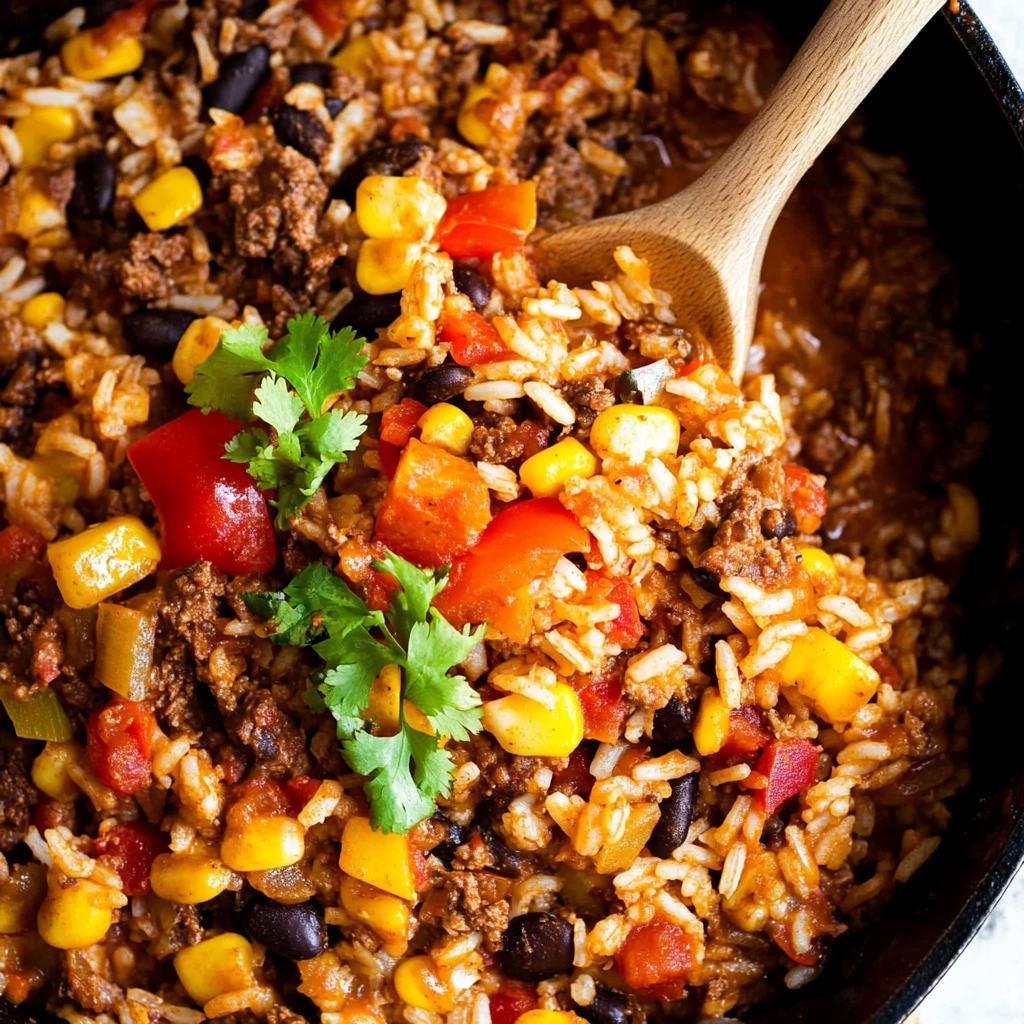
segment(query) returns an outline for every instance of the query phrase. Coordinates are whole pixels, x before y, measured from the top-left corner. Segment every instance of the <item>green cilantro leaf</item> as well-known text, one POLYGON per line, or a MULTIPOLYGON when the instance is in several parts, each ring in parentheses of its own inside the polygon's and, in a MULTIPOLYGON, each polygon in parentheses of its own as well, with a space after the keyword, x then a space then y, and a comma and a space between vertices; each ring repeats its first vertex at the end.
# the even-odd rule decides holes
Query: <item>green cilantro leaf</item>
POLYGON ((263 373, 274 368, 273 364, 263 355, 262 347, 268 339, 265 327, 249 324, 244 324, 237 328, 230 328, 223 332, 214 351, 196 370, 194 377, 186 386, 190 404, 200 407, 205 412, 215 409, 236 420, 249 423, 253 418, 252 393, 263 373))
POLYGON ((253 413, 278 432, 280 445, 280 435, 293 432, 302 415, 304 408, 302 401, 289 387, 285 379, 269 373, 254 391, 253 413))

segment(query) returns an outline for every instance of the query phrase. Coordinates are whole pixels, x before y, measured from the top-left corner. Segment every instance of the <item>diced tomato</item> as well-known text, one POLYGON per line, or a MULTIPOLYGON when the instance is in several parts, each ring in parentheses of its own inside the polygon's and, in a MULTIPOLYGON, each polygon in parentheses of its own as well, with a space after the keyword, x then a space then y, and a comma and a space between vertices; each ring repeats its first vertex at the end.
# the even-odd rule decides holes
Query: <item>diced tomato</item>
POLYGON ((766 814, 771 814, 784 802, 797 794, 815 781, 819 757, 818 747, 806 739, 789 739, 769 743, 754 769, 768 780, 766 787, 758 792, 756 798, 764 808, 766 814))
POLYGON ((737 763, 759 753, 772 739, 772 735, 764 726, 761 712, 754 705, 744 705, 730 712, 729 734, 716 756, 722 759, 723 764, 728 762, 737 763))
POLYGON ((138 2, 123 10, 115 12, 94 30, 93 41, 97 47, 107 49, 117 45, 121 40, 131 37, 137 37, 144 30, 150 13, 157 0, 138 0, 138 2))
POLYGON ((895 688, 899 688, 902 682, 902 673, 894 660, 884 652, 880 652, 871 663, 880 677, 881 682, 889 684, 895 688))
POLYGON ((321 784, 321 780, 303 775, 287 780, 283 785, 289 801, 289 809, 292 816, 297 816, 302 809, 317 792, 321 784))
POLYGON ((129 445, 127 456, 155 505, 162 526, 162 569, 175 569, 203 559, 232 574, 267 572, 275 563, 276 553, 273 527, 266 500, 242 465, 224 460, 224 446, 242 427, 217 411, 206 414, 195 408, 129 445))
POLYGON ((402 448, 386 441, 380 441, 378 444, 378 453, 382 471, 389 480, 393 477, 398 467, 402 452, 402 448))
POLYGON ((40 972, 36 969, 20 969, 9 967, 4 972, 6 985, 4 995, 10 1002, 16 1005, 25 1001, 31 993, 34 981, 38 981, 40 972))
POLYGON ((456 313, 443 313, 438 336, 440 342, 450 344, 452 359, 461 366, 472 366, 512 357, 513 353, 507 348, 490 322, 473 309, 459 309, 456 313))
POLYGON ((769 922, 764 929, 788 958, 801 965, 816 966, 833 935, 840 934, 844 929, 835 919, 833 906, 821 889, 812 890, 803 907, 809 917, 812 929, 818 933, 812 940, 809 949, 802 953, 797 953, 793 946, 788 929, 783 922, 769 922))
POLYGON ((426 857, 422 851, 415 848, 412 852, 412 861, 414 888, 417 892, 422 890, 428 883, 430 879, 430 871, 426 857))
POLYGON ((47 685, 56 679, 61 673, 62 666, 61 655, 63 647, 45 628, 33 638, 32 670, 34 680, 41 685, 47 685))
POLYGON ((584 723, 584 736, 588 739, 594 739, 607 743, 616 743, 620 739, 625 721, 629 713, 629 707, 623 699, 621 680, 612 678, 592 680, 586 676, 576 676, 573 683, 581 706, 584 723))
POLYGON ((151 737, 155 724, 154 716, 145 703, 130 701, 118 696, 105 706, 94 710, 87 723, 87 756, 100 781, 117 792, 129 795, 136 793, 149 783, 151 775, 151 737))
POLYGON ((138 896, 147 894, 150 890, 149 876, 152 863, 158 855, 168 849, 167 837, 155 827, 145 822, 137 821, 117 824, 95 841, 95 849, 98 855, 106 857, 121 879, 125 895, 138 896))
POLYGON ((382 415, 380 434, 380 439, 400 447, 404 446, 414 434, 419 420, 427 410, 427 405, 410 398, 405 398, 400 402, 389 407, 382 415))
POLYGON ((14 523, 0 531, 0 565, 8 564, 19 561, 37 561, 42 559, 46 550, 46 540, 32 528, 14 523))
POLYGON ((491 1024, 515 1024, 516 1020, 524 1013, 537 1007, 538 1003, 535 990, 525 987, 517 986, 500 990, 489 997, 491 1024))
POLYGON ((489 258, 499 253, 510 252, 522 248, 526 238, 536 225, 537 213, 535 184, 531 181, 516 185, 500 185, 455 197, 449 201, 445 214, 437 229, 436 238, 442 249, 455 259, 470 258, 489 258))
POLYGON ((787 491, 798 530, 802 533, 813 533, 821 526, 821 518, 827 513, 827 497, 823 482, 823 478, 812 473, 804 467, 793 464, 783 466, 787 491))
POLYGON ((344 8, 341 0, 302 0, 302 8, 317 24, 326 35, 333 38, 341 35, 347 26, 347 21, 343 13, 344 8))
POLYGON ((561 61, 552 71, 538 79, 534 88, 550 96, 556 92, 572 77, 578 72, 578 56, 570 55, 561 61))
POLYGON ((572 795, 577 793, 584 794, 589 793, 595 780, 591 774, 589 768, 592 758, 592 753, 588 748, 589 744, 582 744, 569 755, 567 766, 559 771, 554 772, 551 786, 552 790, 572 795))
POLYGON ((292 802, 284 786, 276 780, 268 776, 258 774, 252 775, 239 785, 226 814, 226 821, 229 828, 239 830, 255 818, 274 817, 290 814, 292 802))
POLYGON ((32 815, 32 822, 41 833, 45 833, 46 829, 64 826, 74 832, 75 812, 75 805, 74 801, 64 802, 58 801, 43 797, 39 799, 33 808, 32 815))
POLYGON ((635 646, 643 635, 644 629, 632 587, 628 580, 620 578, 612 580, 593 570, 587 570, 588 596, 617 604, 620 610, 618 616, 613 620, 599 624, 599 629, 613 642, 627 649, 635 646))
POLYGON ((695 372, 698 368, 711 362, 712 360, 706 358, 696 357, 678 367, 677 372, 678 376, 687 376, 695 372))
MULTIPOLYGON (((242 115, 242 120, 247 124, 251 124, 280 106, 289 88, 287 77, 272 74, 256 91, 251 102, 242 115)), ((220 145, 223 136, 218 135, 214 147, 220 145)), ((223 152, 226 147, 222 146, 218 152, 223 152)), ((228 144, 227 149, 233 148, 228 144)))
POLYGON ((590 535, 554 497, 528 500, 509 506, 493 519, 472 551, 453 563, 448 583, 434 604, 456 626, 485 621, 516 642, 527 643, 531 631, 533 600, 526 591, 529 584, 552 571, 559 558, 566 553, 589 551, 590 535))
POLYGON ((615 957, 616 966, 627 982, 634 989, 645 990, 684 979, 695 965, 694 955, 695 947, 694 939, 678 925, 663 921, 653 921, 633 928, 629 933, 615 957))
POLYGON ((403 452, 377 515, 374 539, 399 555, 422 566, 441 566, 464 554, 479 540, 491 518, 488 488, 473 464, 434 446, 424 444, 413 437, 403 452))

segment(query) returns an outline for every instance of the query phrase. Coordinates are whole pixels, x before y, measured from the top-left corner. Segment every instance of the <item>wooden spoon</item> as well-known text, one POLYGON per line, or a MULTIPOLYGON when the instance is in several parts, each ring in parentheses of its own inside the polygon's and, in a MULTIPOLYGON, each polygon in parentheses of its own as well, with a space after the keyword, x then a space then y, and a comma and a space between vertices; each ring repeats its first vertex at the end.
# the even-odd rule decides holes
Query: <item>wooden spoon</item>
POLYGON ((540 263, 550 278, 579 284, 610 277, 616 270, 612 255, 616 246, 626 244, 649 262, 653 285, 670 292, 678 321, 702 329, 721 365, 740 381, 753 335, 761 267, 768 238, 780 212, 801 177, 889 67, 947 0, 833 0, 756 117, 722 156, 699 180, 673 197, 644 208, 561 230, 539 241, 540 263))

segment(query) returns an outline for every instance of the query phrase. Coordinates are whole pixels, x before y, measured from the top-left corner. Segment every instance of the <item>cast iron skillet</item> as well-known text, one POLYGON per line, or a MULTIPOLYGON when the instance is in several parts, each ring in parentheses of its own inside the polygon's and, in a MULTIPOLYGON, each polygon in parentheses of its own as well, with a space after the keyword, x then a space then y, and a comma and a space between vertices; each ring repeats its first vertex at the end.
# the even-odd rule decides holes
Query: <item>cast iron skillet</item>
MULTIPOLYGON (((984 339, 973 383, 984 392, 992 417, 992 440, 972 483, 981 500, 983 541, 957 597, 966 610, 963 636, 974 654, 1006 651, 1006 667, 973 699, 972 782, 955 801, 953 823, 937 853, 901 888, 879 923, 840 939, 826 974, 800 992, 788 993, 747 1013, 747 1024, 901 1024, 972 939, 1024 860, 1024 758, 1020 754, 1024 704, 1016 668, 1024 634, 1024 560, 1017 558, 1024 529, 1024 510, 1010 496, 1016 490, 1012 475, 1024 446, 1024 424, 1018 416, 1024 391, 1024 309, 1020 305, 1021 258, 1014 251, 1024 236, 1024 95, 972 10, 962 1, 958 13, 935 18, 868 100, 872 148, 904 155, 929 202, 932 227, 939 244, 956 261, 962 288, 962 337, 984 339)), ((798 42, 824 8, 824 0, 750 0, 798 42)), ((49 1015, 0 1001, 0 1024, 56 1024, 49 1015)), ((36 0, 36 13, 54 0, 36 0)))

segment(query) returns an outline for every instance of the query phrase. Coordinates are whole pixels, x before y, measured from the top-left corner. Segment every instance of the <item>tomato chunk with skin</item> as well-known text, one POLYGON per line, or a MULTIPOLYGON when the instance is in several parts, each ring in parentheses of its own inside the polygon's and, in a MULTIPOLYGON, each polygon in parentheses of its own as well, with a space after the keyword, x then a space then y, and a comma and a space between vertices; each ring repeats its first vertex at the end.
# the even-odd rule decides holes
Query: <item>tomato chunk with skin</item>
POLYGON ((96 840, 95 849, 97 854, 105 857, 121 879, 124 893, 131 896, 146 895, 150 890, 149 877, 151 866, 156 857, 168 849, 168 838, 154 826, 145 822, 136 821, 117 824, 96 840))
POLYGON ((559 558, 566 553, 590 551, 590 535, 554 497, 528 500, 509 506, 493 519, 472 551, 453 563, 448 583, 434 603, 453 625, 487 622, 514 641, 524 643, 529 639, 534 601, 525 590, 529 584, 552 571, 559 558))
POLYGON ((437 229, 436 238, 441 248, 454 259, 471 258, 489 258, 499 253, 514 251, 523 247, 526 238, 536 225, 537 213, 535 184, 531 181, 515 185, 500 185, 455 197, 449 201, 445 214, 437 229))
POLYGON ((94 710, 87 723, 87 756, 92 767, 103 784, 122 794, 131 795, 148 785, 151 777, 151 738, 155 722, 153 714, 145 704, 118 697, 105 706, 94 710))
POLYGON ((613 642, 626 649, 634 647, 645 632, 631 584, 625 579, 609 579, 594 571, 587 571, 588 597, 617 604, 620 610, 618 615, 615 619, 597 624, 599 629, 613 642))
POLYGON ((616 743, 620 739, 625 721, 630 709, 622 697, 622 685, 620 680, 614 679, 591 680, 586 677, 575 677, 583 683, 573 682, 580 703, 584 722, 584 736, 588 739, 594 739, 607 743, 616 743))
POLYGON ((413 437, 409 442, 400 459, 377 516, 374 539, 399 555, 421 566, 438 567, 451 562, 476 544, 490 521, 490 496, 486 485, 472 464, 439 448, 424 444, 413 437))
POLYGON ((616 966, 627 982, 632 988, 643 991, 685 979, 695 964, 695 940, 677 924, 663 921, 653 921, 633 928, 615 956, 616 966))
POLYGON ((380 439, 400 447, 405 445, 414 434, 419 420, 427 410, 427 406, 416 400, 409 398, 405 398, 398 403, 388 408, 382 415, 380 434, 380 439))
POLYGON ((729 712, 729 734, 719 751, 707 758, 708 766, 714 770, 743 762, 753 764, 763 749, 773 738, 772 734, 765 728, 761 712, 754 705, 744 705, 729 712))
POLYGON ((813 474, 804 467, 793 464, 787 464, 783 467, 787 492, 798 529, 802 533, 813 533, 820 527, 822 517, 826 514, 828 505, 826 492, 822 482, 822 478, 813 474))
POLYGON ((17 524, 13 524, 0 531, 0 565, 21 561, 38 561, 42 559, 47 547, 45 539, 32 528, 17 524))
POLYGON ((779 806, 815 781, 819 757, 818 747, 806 739, 790 739, 769 743, 754 769, 768 780, 766 787, 758 792, 756 798, 762 805, 767 814, 772 814, 779 806))
POLYGON ((129 446, 127 456, 154 503, 163 529, 161 569, 175 569, 204 559, 231 574, 268 571, 276 560, 274 531, 266 500, 243 465, 224 460, 224 445, 240 431, 241 425, 217 412, 205 414, 196 408, 163 425, 129 446))
POLYGON ((340 0, 302 0, 302 8, 313 19, 326 35, 333 38, 341 35, 347 26, 347 20, 344 14, 344 7, 340 0))
POLYGON ((284 785, 285 792, 289 801, 289 808, 292 816, 296 818, 303 808, 316 793, 321 785, 321 780, 303 775, 287 780, 284 785))
POLYGON ((582 744, 569 755, 567 767, 554 772, 551 787, 552 791, 560 792, 572 795, 577 793, 584 794, 589 793, 596 779, 591 775, 589 766, 593 758, 593 753, 589 744, 582 744))
POLYGON ((538 1002, 535 990, 524 987, 515 987, 501 990, 489 996, 491 1024, 515 1024, 516 1020, 524 1013, 537 1007, 538 1002))

